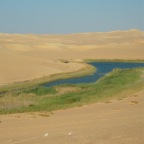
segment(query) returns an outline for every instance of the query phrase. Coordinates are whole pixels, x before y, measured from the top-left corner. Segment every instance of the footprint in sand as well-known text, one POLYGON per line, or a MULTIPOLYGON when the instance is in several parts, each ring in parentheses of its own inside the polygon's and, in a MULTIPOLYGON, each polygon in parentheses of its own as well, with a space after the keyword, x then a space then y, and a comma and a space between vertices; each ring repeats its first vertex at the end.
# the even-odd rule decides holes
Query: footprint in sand
POLYGON ((138 104, 140 103, 136 101, 135 101, 128 102, 132 105, 138 104))
POLYGON ((119 109, 113 109, 114 112, 119 112, 121 110, 119 109))
POLYGON ((140 95, 131 95, 134 97, 138 97, 140 95))

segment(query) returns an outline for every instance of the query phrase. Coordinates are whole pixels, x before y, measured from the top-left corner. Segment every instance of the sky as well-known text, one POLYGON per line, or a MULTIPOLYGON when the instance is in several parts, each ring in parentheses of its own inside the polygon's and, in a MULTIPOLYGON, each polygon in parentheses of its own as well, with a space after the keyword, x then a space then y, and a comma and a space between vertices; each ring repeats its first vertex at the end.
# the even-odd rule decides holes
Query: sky
POLYGON ((135 29, 144 30, 144 0, 0 0, 0 33, 24 33, 47 34, 63 34, 72 33, 93 32, 102 32, 118 30, 124 30, 135 29))

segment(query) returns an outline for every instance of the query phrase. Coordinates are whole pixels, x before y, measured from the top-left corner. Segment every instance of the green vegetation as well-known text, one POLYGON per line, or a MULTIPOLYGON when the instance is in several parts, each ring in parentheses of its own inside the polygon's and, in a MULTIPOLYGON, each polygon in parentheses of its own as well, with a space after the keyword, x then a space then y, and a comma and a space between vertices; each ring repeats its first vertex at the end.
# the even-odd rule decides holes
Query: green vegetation
POLYGON ((62 85, 49 88, 46 88, 42 86, 37 83, 36 84, 32 83, 26 86, 26 83, 25 85, 15 86, 3 89, 0 90, 0 114, 13 113, 19 112, 42 111, 51 111, 60 109, 64 109, 76 106, 81 106, 81 105, 102 101, 100 102, 105 102, 114 98, 118 99, 128 95, 136 91, 140 90, 144 88, 144 76, 143 78, 144 69, 142 68, 138 68, 134 69, 128 69, 126 70, 116 69, 109 73, 107 75, 96 82, 95 83, 87 84, 71 85, 73 84, 66 85, 62 85))
POLYGON ((86 66, 85 67, 77 71, 70 73, 52 74, 54 75, 44 77, 37 79, 36 79, 29 81, 19 82, 4 86, 1 86, 0 89, 0 97, 4 96, 5 94, 17 92, 19 93, 25 91, 23 90, 29 91, 27 90, 31 89, 29 90, 34 89, 37 87, 39 87, 39 85, 53 81, 63 79, 77 77, 84 76, 89 74, 93 74, 96 70, 95 67, 92 66, 88 64, 82 63, 86 66))
POLYGON ((27 89, 16 92, 15 93, 16 95, 20 95, 22 93, 27 94, 31 93, 37 96, 40 96, 50 94, 55 94, 56 92, 57 91, 53 88, 39 87, 41 86, 37 87, 39 86, 32 88, 31 89, 27 89))
POLYGON ((87 59, 84 61, 88 63, 89 62, 130 62, 128 63, 132 62, 131 63, 135 62, 142 63, 144 62, 144 60, 128 60, 130 59, 126 60, 116 59, 110 59, 112 60, 108 59, 96 59, 90 60, 92 59, 87 59))

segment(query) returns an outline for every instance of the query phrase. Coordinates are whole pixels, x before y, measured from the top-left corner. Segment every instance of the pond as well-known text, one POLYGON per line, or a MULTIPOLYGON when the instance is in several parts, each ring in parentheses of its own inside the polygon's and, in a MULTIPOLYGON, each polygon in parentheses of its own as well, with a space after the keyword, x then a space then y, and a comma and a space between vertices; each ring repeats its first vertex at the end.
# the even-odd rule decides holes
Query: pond
POLYGON ((58 80, 47 83, 44 84, 45 87, 50 87, 62 84, 76 84, 87 83, 91 83, 95 82, 106 74, 110 72, 114 69, 117 68, 124 69, 135 68, 140 67, 144 67, 144 63, 139 63, 133 62, 135 63, 129 62, 90 62, 92 63, 88 63, 95 67, 97 68, 96 72, 91 75, 84 76, 75 78, 70 78, 58 80))

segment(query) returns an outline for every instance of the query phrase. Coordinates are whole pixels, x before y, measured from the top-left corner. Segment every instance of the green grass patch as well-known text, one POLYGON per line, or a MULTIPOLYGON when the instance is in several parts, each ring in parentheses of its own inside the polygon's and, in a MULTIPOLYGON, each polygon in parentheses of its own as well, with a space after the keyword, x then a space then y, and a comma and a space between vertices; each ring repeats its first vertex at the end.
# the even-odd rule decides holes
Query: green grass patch
POLYGON ((26 94, 30 94, 31 93, 37 95, 35 96, 39 96, 51 94, 55 94, 58 92, 52 87, 48 88, 41 86, 37 87, 39 86, 32 88, 31 89, 27 89, 23 91, 17 92, 17 95, 22 94, 20 93, 24 94, 22 93, 26 94))

